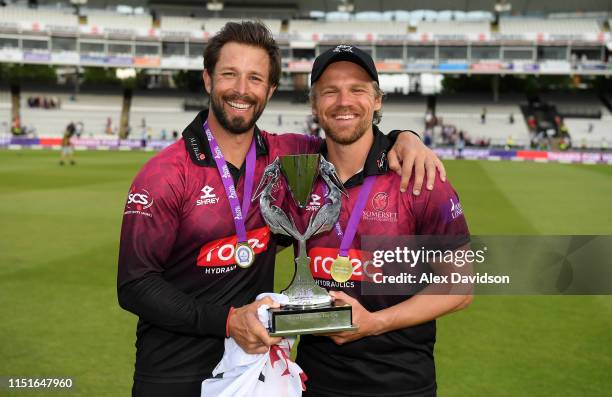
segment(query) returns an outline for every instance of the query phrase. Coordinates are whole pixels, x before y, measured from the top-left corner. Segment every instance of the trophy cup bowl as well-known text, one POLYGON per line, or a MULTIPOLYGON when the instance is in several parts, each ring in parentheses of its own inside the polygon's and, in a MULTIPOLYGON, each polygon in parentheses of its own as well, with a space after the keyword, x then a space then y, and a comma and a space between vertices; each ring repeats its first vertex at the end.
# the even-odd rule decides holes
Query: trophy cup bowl
POLYGON ((346 193, 335 171, 334 166, 318 154, 281 156, 267 166, 254 199, 259 197, 262 216, 273 233, 292 236, 298 242, 298 255, 295 259, 295 269, 294 276, 288 287, 281 292, 290 298, 288 303, 276 309, 269 309, 269 319, 268 330, 271 336, 285 336, 303 334, 330 333, 357 329, 352 323, 352 310, 350 305, 340 300, 333 301, 325 289, 316 284, 310 272, 310 259, 307 255, 306 243, 308 239, 317 234, 330 231, 337 220, 340 212, 341 196, 346 193), (273 186, 283 178, 290 193, 286 199, 292 204, 302 209, 309 203, 312 187, 319 176, 328 186, 325 202, 310 218, 305 231, 301 234, 292 217, 274 204, 273 186))

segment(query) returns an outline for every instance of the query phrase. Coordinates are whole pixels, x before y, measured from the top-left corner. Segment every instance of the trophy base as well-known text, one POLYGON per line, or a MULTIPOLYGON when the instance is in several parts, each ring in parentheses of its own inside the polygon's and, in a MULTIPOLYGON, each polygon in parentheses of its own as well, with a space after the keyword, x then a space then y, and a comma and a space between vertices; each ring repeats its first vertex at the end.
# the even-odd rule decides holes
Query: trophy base
POLYGON ((336 301, 322 306, 319 305, 314 307, 304 306, 284 306, 280 308, 269 309, 269 315, 270 321, 268 326, 269 336, 292 336, 302 334, 313 334, 330 333, 354 330, 358 328, 352 324, 352 312, 351 305, 337 299, 336 301))

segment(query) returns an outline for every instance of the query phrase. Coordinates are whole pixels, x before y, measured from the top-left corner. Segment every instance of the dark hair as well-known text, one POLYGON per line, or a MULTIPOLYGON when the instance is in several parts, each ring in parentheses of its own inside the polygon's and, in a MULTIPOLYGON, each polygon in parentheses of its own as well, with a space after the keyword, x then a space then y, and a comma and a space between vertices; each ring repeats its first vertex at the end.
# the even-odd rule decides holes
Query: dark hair
POLYGON ((271 32, 264 24, 258 21, 254 22, 250 21, 243 21, 239 23, 235 22, 228 22, 224 26, 217 34, 210 39, 204 51, 204 67, 211 76, 214 72, 214 69, 218 61, 221 48, 226 44, 232 42, 249 45, 263 49, 268 55, 270 63, 269 78, 270 85, 278 86, 281 72, 281 60, 279 48, 275 41, 271 32))

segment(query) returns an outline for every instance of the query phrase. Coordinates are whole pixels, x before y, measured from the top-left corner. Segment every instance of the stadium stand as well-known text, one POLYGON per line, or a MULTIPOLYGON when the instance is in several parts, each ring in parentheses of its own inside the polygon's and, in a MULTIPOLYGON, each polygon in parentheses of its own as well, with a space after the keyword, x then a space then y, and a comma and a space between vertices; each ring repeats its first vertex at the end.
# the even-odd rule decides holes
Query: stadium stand
POLYGON ((503 146, 507 143, 509 138, 513 141, 513 146, 524 147, 529 143, 529 135, 525 124, 520 114, 520 109, 518 113, 514 113, 517 120, 512 124, 509 123, 507 114, 492 113, 488 111, 485 123, 481 123, 479 114, 451 113, 440 113, 444 125, 453 125, 456 129, 464 131, 469 139, 475 141, 482 140, 486 140, 490 141, 491 146, 503 146))
POLYGON ((485 11, 469 11, 467 12, 459 10, 443 10, 440 11, 426 10, 402 11, 404 10, 388 11, 382 14, 391 16, 391 20, 409 22, 411 26, 417 26, 420 22, 443 21, 462 21, 485 22, 493 21, 494 18, 491 12, 485 11))
MULTIPOLYGON (((466 133, 468 137, 475 141, 481 139, 490 140, 492 145, 503 146, 510 135, 517 146, 527 145, 529 141, 526 127, 517 105, 507 102, 496 105, 483 101, 455 98, 444 99, 444 96, 437 107, 437 114, 443 121, 443 125, 452 125, 466 133), (486 124, 480 123, 480 109, 487 106, 488 112, 486 124), (513 125, 508 122, 509 113, 513 113, 516 120, 513 125)), ((105 133, 107 119, 111 117, 113 125, 116 129, 120 114, 121 95, 80 94, 78 102, 71 102, 68 94, 57 94, 63 104, 60 110, 31 109, 24 105, 22 109, 23 124, 29 129, 34 128, 39 136, 61 136, 68 121, 84 123, 84 137, 101 138, 109 138, 105 133)), ((183 111, 184 96, 134 95, 130 119, 131 137, 140 139, 142 132, 141 124, 144 117, 149 128, 146 133, 154 139, 160 139, 162 129, 169 135, 172 130, 180 130, 195 117, 196 111, 183 111)), ((293 104, 284 96, 279 96, 268 104, 258 124, 261 128, 276 132, 303 132, 305 128, 305 121, 310 112, 307 104, 293 104)), ((380 126, 383 131, 395 129, 412 129, 422 134, 424 130, 425 101, 419 97, 400 99, 396 97, 385 101, 382 121, 380 126)), ((10 112, 9 94, 0 95, 0 118, 8 119, 10 112)), ((23 97, 41 95, 35 92, 23 92, 23 97)))
POLYGON ((471 34, 490 33, 490 27, 489 23, 485 22, 454 21, 444 21, 430 22, 424 21, 417 24, 417 33, 442 34, 446 35, 459 34, 471 34))
MULTIPOLYGON (((298 86, 295 73, 304 74, 310 66, 289 65, 293 61, 310 58, 343 38, 372 42, 367 47, 381 66, 381 83, 388 92, 437 93, 414 88, 410 81, 423 81, 426 75, 442 78, 442 63, 468 64, 466 68, 456 70, 461 74, 470 74, 472 64, 479 59, 468 48, 476 35, 484 34, 490 53, 481 58, 492 63, 477 65, 487 71, 501 73, 506 66, 496 61, 517 59, 511 70, 535 71, 569 75, 574 70, 588 74, 609 74, 612 66, 608 64, 609 52, 601 38, 608 39, 611 20, 603 22, 609 16, 560 14, 553 16, 502 16, 497 25, 492 12, 446 10, 445 1, 430 2, 431 10, 340 12, 311 12, 312 19, 272 19, 274 12, 263 20, 275 35, 282 34, 284 88, 291 90, 298 86), (533 44, 517 50, 503 44, 490 44, 487 40, 497 40, 496 34, 521 35, 520 40, 532 40, 533 44), (465 35, 471 38, 463 45, 448 44, 431 37, 418 42, 420 34, 443 35, 465 35), (551 43, 551 51, 546 52, 548 35, 583 35, 575 46, 571 39, 567 44, 551 43), (291 47, 291 39, 308 43, 303 51, 300 46, 291 47), (401 35, 400 39, 367 37, 371 35, 401 35), (288 49, 285 40, 295 34, 290 40, 288 49), (545 37, 535 41, 535 34, 545 37), (521 61, 537 63, 523 65, 521 61)), ((165 78, 176 70, 201 69, 201 54, 207 36, 216 33, 227 21, 239 21, 228 13, 216 13, 214 18, 172 16, 161 13, 152 18, 147 8, 134 15, 125 15, 109 9, 104 1, 90 1, 82 11, 81 27, 72 7, 27 9, 23 2, 0 8, 0 30, 13 25, 24 30, 19 37, 38 44, 31 48, 6 35, 0 43, 0 49, 8 45, 7 55, 14 48, 45 53, 36 63, 73 58, 57 56, 56 51, 68 51, 78 60, 78 53, 99 56, 99 63, 81 63, 88 66, 114 67, 121 64, 111 62, 114 54, 126 62, 143 55, 158 59, 150 64, 125 63, 126 67, 148 67, 165 78), (81 32, 80 39, 49 33, 58 29, 81 32), (90 37, 91 32, 97 35, 109 33, 106 38, 90 37), (125 38, 135 33, 141 42, 125 38), (65 49, 61 46, 65 37, 71 38, 65 49)), ((446 125, 452 125, 474 138, 487 138, 496 146, 504 145, 510 135, 516 145, 528 145, 530 138, 520 105, 526 101, 523 96, 495 103, 490 98, 458 99, 444 93, 439 96, 436 113, 446 125), (481 123, 480 112, 487 107, 487 123, 481 123), (514 124, 509 122, 510 113, 515 118, 514 124)), ((79 94, 77 103, 70 100, 70 93, 61 94, 61 109, 50 110, 29 108, 25 105, 27 97, 36 93, 22 92, 22 121, 40 134, 61 134, 68 120, 78 121, 84 111, 88 112, 85 133, 103 134, 108 116, 118 123, 122 96, 79 94)), ((542 94, 540 100, 554 108, 553 120, 557 115, 564 118, 575 146, 597 147, 612 129, 612 112, 593 93, 584 96, 542 94)), ((179 128, 192 119, 194 111, 184 111, 185 96, 134 95, 130 122, 136 135, 143 117, 152 128, 152 136, 157 137, 160 131, 179 128)), ((398 102, 386 100, 382 129, 408 128, 423 131, 426 98, 418 96, 416 100, 404 97, 398 102)), ((301 131, 309 111, 307 105, 295 105, 287 97, 271 101, 259 125, 270 130, 301 131)), ((1 120, 9 120, 10 98, 3 93, 0 97, 1 120)), ((540 0, 533 2, 523 2, 525 11, 540 0)), ((134 6, 147 3, 133 2, 134 6)))
POLYGON ((162 16, 160 23, 160 28, 165 31, 189 32, 194 31, 204 31, 204 19, 199 19, 186 17, 162 16))
MULTIPOLYGON (((61 136, 68 122, 84 122, 84 136, 107 138, 105 131, 108 116, 112 119, 113 127, 117 126, 121 109, 121 95, 84 93, 80 94, 76 102, 70 100, 70 95, 66 93, 52 94, 58 97, 62 104, 61 108, 52 110, 29 108, 25 102, 26 98, 33 96, 48 95, 33 91, 22 92, 22 122, 29 129, 34 129, 39 136, 61 136)), ((141 131, 140 125, 144 117, 153 139, 160 138, 162 128, 169 132, 175 129, 181 130, 195 115, 196 111, 183 111, 183 105, 187 97, 178 95, 174 96, 149 94, 134 94, 131 108, 130 121, 133 136, 139 139, 141 131)), ((262 128, 276 132, 304 132, 306 117, 311 113, 308 104, 292 104, 287 95, 277 94, 267 107, 258 124, 262 128)), ((385 103, 381 128, 385 130, 410 128, 422 132, 425 104, 422 98, 404 100, 391 99, 385 103)), ((4 91, 0 96, 0 118, 7 121, 10 117, 10 95, 4 91)), ((198 94, 192 97, 202 99, 198 94)))
POLYGON ((572 146, 576 148, 598 148, 602 146, 605 141, 612 142, 612 115, 609 110, 596 95, 587 93, 573 93, 569 94, 549 93, 544 93, 539 96, 540 100, 546 103, 553 104, 558 114, 562 119, 572 140, 572 146))
POLYGON ((589 93, 574 92, 565 94, 547 92, 545 93, 541 93, 539 96, 542 101, 555 104, 561 116, 568 117, 579 115, 583 117, 599 117, 602 115, 611 115, 610 111, 607 108, 595 94, 589 93))
POLYGON ((390 21, 394 20, 390 13, 385 13, 374 11, 367 11, 365 12, 357 12, 354 17, 356 22, 357 21, 379 22, 386 21, 390 21))
POLYGON ((482 95, 472 95, 462 94, 460 95, 443 95, 438 99, 436 107, 436 115, 442 119, 444 125, 453 125, 459 130, 463 130, 472 141, 481 139, 490 140, 492 146, 504 146, 510 136, 515 146, 523 146, 529 143, 529 133, 518 104, 525 99, 517 95, 507 95, 495 104, 482 95), (482 108, 486 108, 486 120, 484 124, 480 121, 482 108), (511 113, 515 123, 509 123, 511 113))
POLYGON ((499 25, 499 32, 503 34, 547 33, 550 34, 580 34, 599 33, 601 30, 599 25, 595 19, 553 19, 531 18, 501 18, 499 25))
POLYGON ((603 116, 601 119, 565 118, 564 121, 569 131, 572 141, 572 146, 575 148, 599 148, 609 146, 612 142, 612 116, 603 116))
POLYGON ((373 21, 376 22, 390 21, 409 22, 411 26, 415 26, 424 21, 429 22, 444 22, 455 21, 460 22, 464 21, 473 22, 491 22, 494 18, 490 12, 484 11, 473 11, 467 12, 459 10, 443 10, 439 11, 427 10, 417 10, 411 11, 399 10, 382 12, 372 11, 358 12, 353 15, 346 13, 328 13, 321 16, 320 14, 316 15, 311 14, 313 18, 321 17, 326 19, 335 18, 339 20, 373 21))
MULTIPOLYGON (((220 30, 227 22, 232 21, 240 21, 240 18, 230 18, 232 19, 224 18, 212 18, 204 20, 204 30, 209 33, 213 34, 220 30)), ((273 34, 279 34, 281 30, 281 26, 282 22, 280 19, 263 19, 262 22, 267 25, 273 34)))
POLYGON ((5 23, 19 23, 29 25, 35 29, 32 30, 41 30, 49 28, 53 31, 53 28, 63 28, 75 31, 78 27, 78 19, 76 15, 72 14, 70 10, 63 11, 44 9, 33 9, 22 7, 16 7, 3 7, 0 13, 0 22, 5 23))
POLYGON ((89 10, 87 13, 87 24, 90 26, 95 26, 99 28, 105 28, 122 30, 151 29, 152 27, 152 19, 150 15, 124 15, 113 12, 95 10, 89 10))
MULTIPOLYGON (((116 130, 121 112, 121 96, 105 94, 80 94, 76 102, 70 100, 70 93, 54 93, 53 96, 58 98, 62 104, 59 109, 28 108, 26 101, 28 97, 47 95, 32 91, 22 92, 21 120, 24 127, 41 137, 60 137, 69 121, 82 122, 84 126, 83 137, 100 138, 110 138, 105 133, 107 119, 111 117, 113 129, 116 130)), ((133 98, 130 115, 131 137, 141 138, 141 124, 143 117, 149 129, 147 133, 154 139, 159 139, 164 128, 168 134, 175 129, 179 132, 194 118, 197 111, 183 111, 183 105, 187 97, 183 95, 170 96, 136 94, 133 98)), ((296 106, 285 99, 271 102, 257 125, 272 131, 282 131, 303 132, 304 121, 309 112, 308 107, 304 104, 296 106), (279 127, 278 114, 282 114, 282 122, 279 127)), ((0 95, 0 120, 10 120, 10 94, 3 91, 0 95)), ((5 124, 3 133, 9 133, 5 124)))
POLYGON ((302 20, 293 20, 289 22, 289 33, 298 34, 296 33, 309 34, 329 34, 340 35, 354 32, 358 32, 366 34, 370 33, 387 34, 404 34, 408 33, 408 24, 404 22, 387 22, 383 24, 378 22, 364 21, 348 21, 329 23, 320 21, 302 20))

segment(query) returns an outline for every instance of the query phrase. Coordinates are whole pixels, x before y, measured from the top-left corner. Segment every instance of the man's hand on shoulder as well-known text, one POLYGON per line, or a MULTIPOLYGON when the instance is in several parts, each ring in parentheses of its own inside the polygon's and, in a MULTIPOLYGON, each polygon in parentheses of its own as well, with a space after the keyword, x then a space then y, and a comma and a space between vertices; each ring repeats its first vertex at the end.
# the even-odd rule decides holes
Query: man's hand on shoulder
POLYGON ((423 144, 417 135, 409 131, 404 131, 399 134, 395 143, 388 154, 389 168, 397 173, 401 176, 400 189, 403 193, 407 189, 413 170, 415 179, 413 190, 413 195, 419 195, 421 191, 425 175, 427 175, 426 186, 428 190, 432 190, 434 185, 437 170, 440 174, 441 181, 446 181, 446 171, 443 164, 433 151, 423 144))

